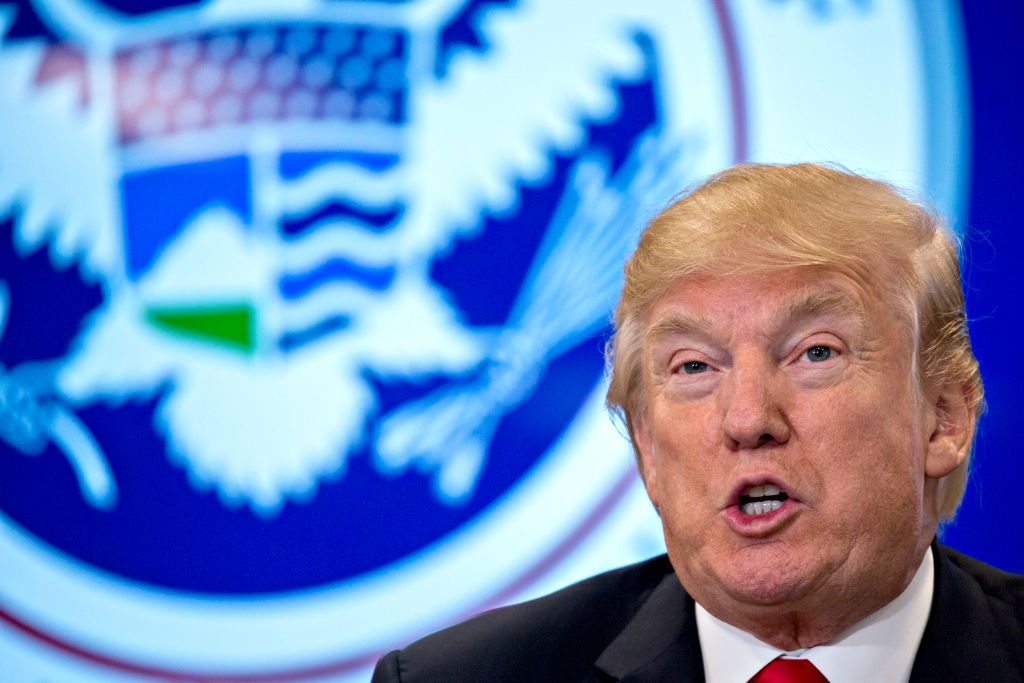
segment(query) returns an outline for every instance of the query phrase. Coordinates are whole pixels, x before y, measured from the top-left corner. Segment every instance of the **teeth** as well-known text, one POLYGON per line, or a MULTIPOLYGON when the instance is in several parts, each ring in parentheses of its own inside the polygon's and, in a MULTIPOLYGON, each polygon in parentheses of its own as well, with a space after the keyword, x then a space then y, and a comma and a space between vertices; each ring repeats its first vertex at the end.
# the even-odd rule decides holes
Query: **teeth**
POLYGON ((783 505, 783 501, 774 500, 769 501, 749 502, 742 506, 742 511, 747 515, 752 516, 756 516, 780 509, 783 505))
POLYGON ((780 488, 769 483, 768 485, 763 485, 755 486, 748 490, 745 495, 752 498, 758 498, 768 496, 778 495, 782 492, 780 488))

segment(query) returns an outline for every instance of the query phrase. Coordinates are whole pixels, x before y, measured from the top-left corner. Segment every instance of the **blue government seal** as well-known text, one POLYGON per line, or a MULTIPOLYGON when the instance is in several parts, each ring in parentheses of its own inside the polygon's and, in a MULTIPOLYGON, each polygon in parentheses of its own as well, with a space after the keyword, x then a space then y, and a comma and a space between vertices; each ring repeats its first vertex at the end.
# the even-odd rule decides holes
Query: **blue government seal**
POLYGON ((657 0, 578 7, 572 3, 433 0, 308 2, 287 8, 230 0, 132 14, 82 0, 41 0, 0 10, 0 204, 7 213, 0 248, 0 619, 69 657, 131 674, 194 680, 292 679, 359 672, 391 645, 518 596, 590 542, 638 486, 626 443, 603 416, 602 334, 621 282, 622 264, 643 221, 685 185, 740 159, 819 153, 904 180, 958 207, 955 45, 946 5, 895 10, 868 2, 681 3, 657 0), (840 53, 875 76, 866 86, 823 57, 840 53))

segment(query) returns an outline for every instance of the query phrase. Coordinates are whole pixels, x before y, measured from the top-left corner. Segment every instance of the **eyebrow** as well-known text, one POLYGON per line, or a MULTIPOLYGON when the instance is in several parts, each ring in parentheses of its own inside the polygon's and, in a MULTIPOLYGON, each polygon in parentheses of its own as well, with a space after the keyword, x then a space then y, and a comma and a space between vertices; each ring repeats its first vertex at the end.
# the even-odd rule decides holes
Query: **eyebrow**
POLYGON ((845 290, 835 286, 813 290, 806 290, 784 304, 772 317, 772 322, 776 328, 780 328, 799 319, 826 315, 855 318, 858 322, 863 324, 865 320, 864 308, 845 290))
POLYGON ((656 345, 664 338, 675 335, 684 335, 710 337, 711 322, 706 316, 685 312, 675 312, 658 320, 654 325, 650 326, 645 334, 645 345, 650 346, 656 345))
MULTIPOLYGON (((855 318, 857 322, 863 324, 865 319, 863 308, 843 289, 834 286, 821 289, 806 290, 787 301, 771 317, 772 328, 780 329, 801 319, 819 316, 834 316, 855 318)), ((707 338, 711 336, 711 321, 706 316, 689 312, 674 312, 660 319, 648 328, 645 335, 645 344, 653 346, 666 337, 674 335, 687 335, 707 338)))

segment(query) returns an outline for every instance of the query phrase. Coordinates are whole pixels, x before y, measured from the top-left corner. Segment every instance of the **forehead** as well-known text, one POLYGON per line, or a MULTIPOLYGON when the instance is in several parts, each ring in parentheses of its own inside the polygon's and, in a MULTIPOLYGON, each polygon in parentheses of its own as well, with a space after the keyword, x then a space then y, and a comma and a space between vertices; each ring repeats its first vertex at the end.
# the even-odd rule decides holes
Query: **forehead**
POLYGON ((813 267, 799 267, 729 275, 697 274, 680 277, 655 301, 648 319, 646 339, 652 341, 666 333, 707 330, 725 325, 757 323, 761 327, 780 327, 811 317, 842 318, 865 324, 896 320, 897 313, 882 288, 862 278, 858 278, 836 271, 813 267))

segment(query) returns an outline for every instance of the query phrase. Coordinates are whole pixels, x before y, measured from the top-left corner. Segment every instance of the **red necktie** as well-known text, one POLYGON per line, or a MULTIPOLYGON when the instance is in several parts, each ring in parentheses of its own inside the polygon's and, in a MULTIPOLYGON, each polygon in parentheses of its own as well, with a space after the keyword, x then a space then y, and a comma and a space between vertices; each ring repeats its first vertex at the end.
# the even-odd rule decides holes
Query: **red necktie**
POLYGON ((828 681, 811 661, 804 659, 785 659, 780 657, 772 661, 758 672, 750 679, 749 683, 828 683, 828 681))

